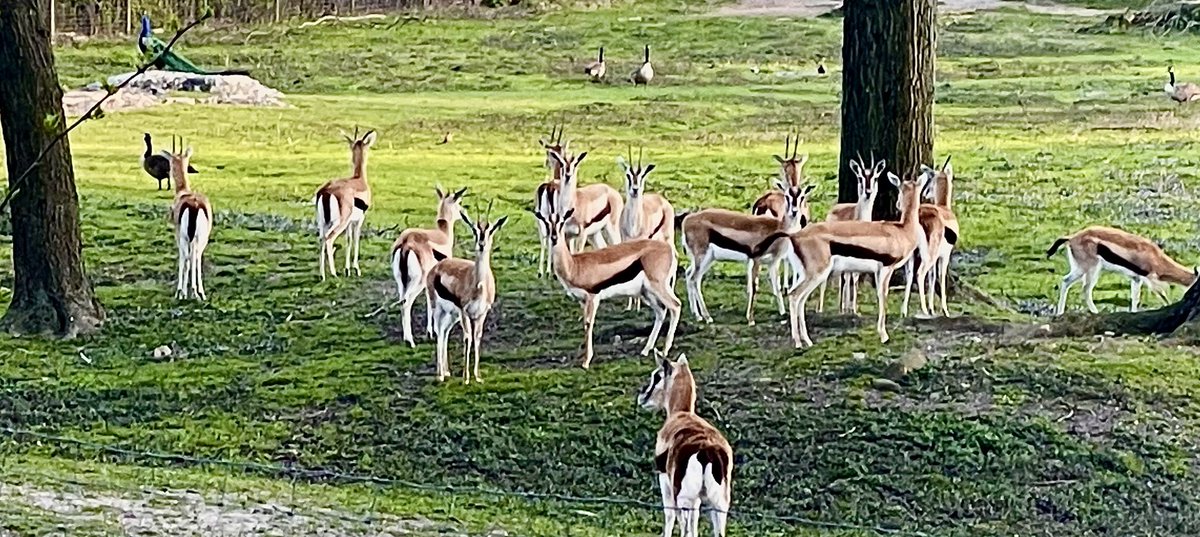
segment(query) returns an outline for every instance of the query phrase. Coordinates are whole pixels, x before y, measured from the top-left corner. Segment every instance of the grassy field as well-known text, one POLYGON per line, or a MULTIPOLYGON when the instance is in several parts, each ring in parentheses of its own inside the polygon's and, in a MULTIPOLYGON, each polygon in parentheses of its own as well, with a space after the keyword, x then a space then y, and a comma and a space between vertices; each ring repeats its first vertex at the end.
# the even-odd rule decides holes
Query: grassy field
MULTIPOLYGON (((621 184, 614 157, 640 145, 658 166, 649 183, 681 209, 715 206, 743 209, 769 185, 786 131, 800 129, 819 215, 834 197, 840 73, 815 77, 816 56, 838 57, 841 28, 836 19, 720 18, 697 7, 655 4, 517 15, 489 21, 439 18, 417 23, 198 31, 183 51, 198 64, 250 67, 264 82, 288 92, 289 109, 171 105, 87 122, 71 139, 80 188, 87 266, 110 318, 101 335, 77 341, 0 340, 0 534, 121 534, 130 523, 119 514, 163 505, 150 491, 196 491, 207 505, 258 513, 253 506, 284 506, 319 528, 335 527, 343 534, 466 533, 473 535, 651 535, 661 530, 651 463, 654 434, 663 417, 637 410, 633 398, 653 364, 637 354, 651 314, 630 315, 610 301, 601 307, 594 367, 579 369, 579 309, 554 281, 536 279, 532 191, 545 174, 536 140, 561 120, 575 149, 589 151, 580 180, 621 184), (401 346, 397 311, 367 316, 394 298, 387 253, 399 229, 432 222, 435 184, 468 188, 468 207, 511 216, 494 257, 501 294, 484 339, 483 386, 433 382, 432 345, 401 346), (212 198, 218 218, 206 261, 208 304, 173 300, 174 250, 166 215, 171 198, 138 168, 141 132, 184 135, 196 149, 194 186, 212 198), (336 132, 358 125, 381 133, 368 165, 375 198, 363 243, 363 277, 318 283, 311 199, 320 182, 348 173, 348 152, 336 132), (618 76, 634 69, 642 42, 652 44, 659 78, 652 88, 582 82, 577 67, 603 44, 618 76), (174 350, 170 358, 152 357, 161 344, 174 350)), ((1029 336, 1051 311, 1066 260, 1043 256, 1052 239, 1096 222, 1153 236, 1184 264, 1199 264, 1200 110, 1174 105, 1160 91, 1170 62, 1184 80, 1200 80, 1200 69, 1187 63, 1200 37, 1078 34, 1091 21, 1006 11, 940 17, 936 154, 953 154, 962 238, 952 271, 979 293, 952 296, 953 320, 900 320, 894 299, 889 345, 874 338, 874 303, 864 297, 864 318, 810 314, 815 349, 795 352, 766 295, 759 298, 759 326, 744 326, 742 268, 725 265, 706 284, 716 325, 682 321, 676 346, 690 357, 700 385, 700 411, 727 434, 736 452, 733 535, 870 535, 886 530, 933 535, 1179 535, 1199 532, 1200 356, 1191 345, 1142 338, 1056 339, 1029 336), (871 389, 888 364, 918 353, 929 360, 893 394, 871 389)), ((60 77, 72 86, 131 66, 131 43, 101 41, 57 49, 60 77)), ((1108 275, 1095 294, 1105 311, 1128 306, 1128 284, 1108 275)), ((9 298, 11 263, 3 259, 0 304, 9 298)), ((207 534, 256 534, 224 525, 219 515, 207 534)))

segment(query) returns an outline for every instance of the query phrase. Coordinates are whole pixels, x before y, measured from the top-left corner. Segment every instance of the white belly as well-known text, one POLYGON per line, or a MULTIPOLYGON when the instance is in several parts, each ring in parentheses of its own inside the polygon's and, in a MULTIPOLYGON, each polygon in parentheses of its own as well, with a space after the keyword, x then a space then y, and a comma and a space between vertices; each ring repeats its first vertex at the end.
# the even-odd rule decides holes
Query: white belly
POLYGON ((365 217, 365 212, 359 208, 355 207, 352 211, 350 218, 351 222, 360 222, 364 221, 365 217))
POLYGON ((715 259, 721 261, 734 261, 745 262, 749 260, 749 257, 740 252, 723 248, 715 245, 710 245, 710 250, 715 259))
POLYGON ((837 256, 833 256, 831 262, 833 272, 854 273, 865 273, 874 274, 883 268, 883 264, 877 261, 856 258, 837 256))
POLYGON ((603 299, 612 297, 631 296, 640 295, 645 285, 645 275, 640 273, 630 281, 609 287, 601 291, 597 295, 598 298, 603 299))
POLYGON ((1110 263, 1100 258, 1100 264, 1103 269, 1118 273, 1127 278, 1134 279, 1142 279, 1143 277, 1136 274, 1124 267, 1110 263))

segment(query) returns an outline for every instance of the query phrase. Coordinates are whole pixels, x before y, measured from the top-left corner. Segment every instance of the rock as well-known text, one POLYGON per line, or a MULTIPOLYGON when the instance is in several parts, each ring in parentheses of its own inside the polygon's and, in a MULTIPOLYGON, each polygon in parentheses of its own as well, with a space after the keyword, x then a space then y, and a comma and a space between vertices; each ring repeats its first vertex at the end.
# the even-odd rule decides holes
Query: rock
MULTIPOLYGON (((286 107, 282 93, 245 75, 200 75, 167 71, 151 70, 140 76, 107 100, 103 106, 105 111, 139 108, 170 102, 280 107, 286 107), (205 93, 209 96, 187 100, 169 95, 173 92, 205 93)), ((94 83, 84 88, 68 91, 64 96, 64 108, 68 116, 80 116, 106 93, 102 84, 94 83)), ((133 76, 134 71, 109 77, 106 82, 112 86, 116 86, 133 76)))
POLYGON ((153 350, 153 357, 156 359, 163 359, 169 357, 173 354, 173 350, 168 345, 163 345, 158 347, 153 350))
POLYGON ((902 388, 897 382, 883 378, 878 378, 873 381, 872 386, 877 390, 882 391, 899 392, 902 388))
POLYGON ((852 353, 852 358, 855 360, 865 360, 867 357, 866 353, 860 352, 854 352, 856 353, 852 353))

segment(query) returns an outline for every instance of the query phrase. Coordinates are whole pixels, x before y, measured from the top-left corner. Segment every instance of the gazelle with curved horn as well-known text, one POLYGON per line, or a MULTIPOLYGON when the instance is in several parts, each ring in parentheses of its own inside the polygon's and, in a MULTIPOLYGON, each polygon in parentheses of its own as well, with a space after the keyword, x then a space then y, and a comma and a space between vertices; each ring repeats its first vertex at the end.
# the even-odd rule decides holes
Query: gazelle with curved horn
MULTIPOLYGON (((926 191, 933 203, 922 203, 920 207, 919 219, 928 247, 930 262, 914 256, 907 270, 913 270, 913 265, 917 265, 916 272, 922 315, 928 315, 936 309, 934 303, 939 294, 937 285, 940 279, 941 310, 943 315, 949 317, 946 294, 949 262, 959 236, 959 224, 951 207, 952 199, 953 170, 948 156, 939 172, 922 164, 922 173, 928 177, 926 191), (926 287, 930 291, 926 301, 926 287)), ((907 316, 911 285, 906 287, 902 307, 902 315, 907 316)))
POLYGON ((553 158, 550 154, 568 155, 568 143, 562 140, 564 126, 553 127, 549 138, 540 139, 539 142, 545 152, 545 165, 551 174, 549 180, 540 184, 535 191, 534 208, 534 214, 543 217, 536 220, 540 243, 540 247, 537 274, 540 278, 545 274, 552 274, 550 232, 543 224, 555 210, 555 204, 559 195, 559 191, 562 177, 563 167, 559 163, 569 158, 557 159, 553 158))
MULTIPOLYGON (((188 147, 179 153, 172 152, 169 157, 170 175, 174 183, 175 196, 171 211, 178 250, 178 272, 176 290, 176 297, 180 299, 188 298, 189 294, 201 300, 207 299, 203 283, 203 255, 208 243, 212 228, 213 211, 210 201, 202 194, 191 190, 188 178, 189 161, 193 153, 192 148, 188 147)), ((184 146, 181 138, 179 146, 184 146)))
POLYGON ((1200 86, 1194 83, 1177 83, 1175 75, 1173 71, 1173 66, 1168 67, 1169 81, 1164 87, 1165 93, 1173 100, 1181 104, 1200 100, 1200 86))
POLYGON ((469 383, 471 378, 470 358, 474 356, 474 377, 476 382, 482 382, 479 369, 480 347, 486 318, 496 298, 496 286, 491 264, 491 256, 495 234, 507 221, 506 215, 489 224, 486 217, 478 222, 472 222, 464 211, 460 217, 470 228, 474 237, 475 257, 473 261, 451 258, 440 261, 426 275, 426 289, 427 299, 433 306, 434 327, 436 340, 436 368, 439 381, 443 381, 449 376, 448 355, 448 336, 456 320, 462 328, 464 341, 464 383, 469 383))
POLYGON ((1091 226, 1071 235, 1058 238, 1046 252, 1047 258, 1053 256, 1066 243, 1070 272, 1062 279, 1056 311, 1057 316, 1064 313, 1069 289, 1080 279, 1084 279, 1084 296, 1087 309, 1092 313, 1099 313, 1092 296, 1093 290, 1103 269, 1114 271, 1131 280, 1131 295, 1130 312, 1136 312, 1139 304, 1141 287, 1146 286, 1159 295, 1165 304, 1169 302, 1165 294, 1167 282, 1188 287, 1195 284, 1198 272, 1189 270, 1166 254, 1158 245, 1146 238, 1118 229, 1100 226, 1091 226))
POLYGON ((334 260, 334 242, 342 233, 347 233, 346 262, 345 268, 348 276, 352 267, 356 274, 361 275, 359 267, 359 242, 362 224, 372 201, 371 192, 366 173, 367 151, 376 141, 376 132, 370 129, 359 138, 357 127, 353 138, 343 133, 351 152, 352 172, 351 177, 328 181, 318 189, 315 196, 317 229, 319 237, 320 255, 319 263, 321 279, 325 279, 327 263, 332 276, 337 277, 337 272, 334 260))
POLYGON ((720 431, 696 413, 696 383, 687 359, 682 353, 674 363, 660 355, 656 357, 657 367, 651 375, 649 383, 638 393, 637 402, 644 409, 665 411, 666 418, 656 437, 654 454, 655 468, 662 496, 664 517, 663 537, 672 537, 676 516, 679 520, 683 536, 697 537, 702 506, 707 506, 715 537, 724 537, 732 499, 733 449, 720 431))
POLYGON ((808 334, 804 309, 808 298, 820 283, 834 272, 859 273, 871 273, 875 276, 878 311, 877 330, 883 343, 889 341, 886 325, 888 283, 895 270, 901 267, 915 254, 927 259, 926 246, 918 219, 919 195, 927 177, 921 173, 915 178, 902 180, 889 172, 888 180, 900 190, 901 221, 897 222, 875 222, 851 221, 818 223, 791 235, 778 234, 765 241, 772 248, 776 239, 786 237, 791 245, 783 251, 801 280, 789 291, 790 321, 793 341, 797 349, 814 345, 808 334))
MULTIPOLYGON (((402 320, 403 336, 406 342, 415 347, 412 331, 412 306, 425 287, 426 275, 438 261, 453 257, 454 237, 454 225, 460 219, 462 212, 460 202, 467 189, 463 188, 453 193, 444 193, 439 186, 436 191, 439 200, 435 225, 433 229, 405 229, 394 243, 392 249, 392 273, 397 286, 399 300, 403 302, 402 320)), ((432 306, 427 302, 426 315, 426 333, 433 335, 432 306)))
MULTIPOLYGON (((825 222, 870 221, 878 192, 878 183, 886 166, 886 161, 875 162, 872 154, 872 166, 868 166, 859 154, 857 160, 851 159, 848 165, 856 177, 857 195, 856 203, 837 203, 829 210, 825 222)), ((852 313, 857 315, 858 274, 835 274, 830 278, 839 284, 839 310, 843 313, 852 313)), ((820 284, 818 301, 816 311, 823 312, 827 281, 820 284)))
MULTIPOLYGON (((657 167, 653 164, 642 165, 642 152, 640 148, 636 165, 632 164, 632 151, 630 147, 629 162, 618 155, 617 162, 625 177, 625 186, 626 198, 620 221, 621 241, 640 239, 659 240, 674 247, 674 209, 666 198, 658 194, 645 192, 646 176, 657 167)), ((629 310, 636 306, 640 309, 640 300, 636 297, 630 297, 629 310)), ((674 281, 673 276, 671 282, 672 288, 674 281)))
POLYGON ((778 261, 779 248, 760 248, 762 241, 775 234, 786 234, 800 229, 799 207, 803 206, 814 187, 789 186, 781 181, 776 185, 784 194, 787 206, 783 219, 763 215, 758 216, 720 209, 706 209, 687 215, 682 221, 683 244, 690 261, 685 273, 690 309, 697 319, 712 323, 712 318, 707 308, 702 292, 703 277, 716 261, 735 261, 747 264, 747 289, 748 301, 746 315, 748 323, 754 325, 753 309, 759 260, 765 257, 768 262, 769 276, 781 315, 785 313, 783 297, 779 288, 778 261))
POLYGON ((670 352, 680 315, 681 303, 670 286, 677 268, 674 246, 658 240, 641 239, 624 242, 596 250, 572 253, 566 244, 565 227, 572 221, 574 209, 568 209, 563 215, 553 214, 545 223, 552 231, 552 251, 554 271, 558 279, 569 295, 583 303, 584 334, 583 368, 588 369, 593 356, 593 332, 596 313, 600 301, 607 298, 625 296, 639 296, 648 303, 655 314, 655 321, 641 354, 648 355, 655 345, 666 316, 670 314, 670 323, 667 331, 664 352, 670 352))
POLYGON ((624 205, 621 195, 608 184, 593 184, 578 188, 578 169, 588 152, 584 152, 573 156, 558 152, 547 152, 561 170, 561 180, 559 184, 558 198, 553 206, 560 216, 572 211, 572 218, 565 221, 565 232, 567 237, 576 239, 574 251, 580 251, 588 241, 597 249, 620 242, 620 218, 624 205))

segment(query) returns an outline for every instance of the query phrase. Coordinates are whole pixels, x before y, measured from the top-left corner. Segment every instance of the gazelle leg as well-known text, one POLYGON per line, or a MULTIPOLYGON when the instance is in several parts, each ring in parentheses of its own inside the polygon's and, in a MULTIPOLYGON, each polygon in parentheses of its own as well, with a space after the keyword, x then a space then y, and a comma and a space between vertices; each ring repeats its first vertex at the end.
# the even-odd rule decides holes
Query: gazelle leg
POLYGON ((890 267, 885 267, 876 272, 876 289, 878 300, 878 311, 877 330, 880 336, 881 343, 886 343, 889 339, 886 329, 887 300, 888 288, 887 282, 889 282, 893 271, 890 267))
MULTIPOLYGON (((911 289, 914 277, 914 266, 916 255, 914 254, 904 266, 905 274, 905 286, 903 298, 901 306, 901 313, 902 317, 908 317, 908 307, 911 293, 911 289)), ((924 297, 923 292, 919 298, 923 301, 924 297)))
POLYGON ((656 283, 651 285, 651 290, 655 297, 666 309, 670 317, 663 353, 665 355, 671 351, 679 320, 681 316, 682 303, 675 295, 673 289, 662 284, 656 283))
POLYGON ((746 289, 748 302, 745 315, 749 326, 755 326, 753 311, 759 270, 759 261, 756 259, 750 259, 747 265, 747 272, 746 289))
POLYGON ((1098 263, 1096 266, 1084 274, 1084 292, 1085 302, 1089 311, 1094 314, 1098 313, 1098 309, 1093 299, 1093 291, 1097 283, 1101 267, 1098 263))
POLYGON ((1130 312, 1133 313, 1137 312, 1140 299, 1140 294, 1143 283, 1140 278, 1133 278, 1131 281, 1130 312))
POLYGON ((655 292, 648 288, 642 290, 645 297, 654 313, 654 322, 650 333, 647 338, 646 344, 641 352, 641 356, 647 356, 654 347, 666 316, 666 309, 655 292))
POLYGON ((207 299, 203 279, 203 264, 202 260, 205 249, 204 245, 196 248, 195 263, 195 281, 197 289, 198 298, 203 301, 207 299))
POLYGON ((474 354, 474 375, 477 383, 481 383, 482 381, 479 368, 480 356, 480 348, 486 316, 475 321, 474 328, 473 342, 472 346, 474 354))
POLYGON ((463 338, 464 376, 463 375, 464 384, 469 384, 471 377, 471 348, 473 332, 473 326, 472 319, 467 314, 460 314, 460 321, 463 334, 463 338))
POLYGON ((699 266, 694 273, 694 284, 696 292, 696 297, 702 320, 711 324, 713 320, 707 308, 702 289, 703 277, 715 262, 715 254, 710 250, 701 261, 699 266))
POLYGON ((772 288, 772 292, 778 305, 778 310, 780 315, 786 315, 786 304, 782 293, 781 286, 780 266, 782 261, 782 256, 773 260, 768 266, 768 277, 772 288))
POLYGON ((353 265, 354 271, 356 276, 361 276, 361 271, 359 263, 360 255, 360 241, 363 222, 359 220, 359 222, 354 223, 353 236, 354 254, 353 265))
POLYGON ((180 246, 178 253, 178 271, 175 297, 178 299, 186 298, 186 275, 187 254, 184 247, 180 246))
POLYGON ((663 537, 673 537, 674 528, 677 511, 674 501, 675 500, 672 486, 671 477, 664 473, 659 473, 658 478, 662 496, 664 520, 663 537))
POLYGON ((585 341, 584 356, 582 367, 588 369, 593 356, 593 345, 592 336, 594 325, 598 299, 593 295, 590 294, 585 297, 583 306, 584 326, 584 337, 585 341))

